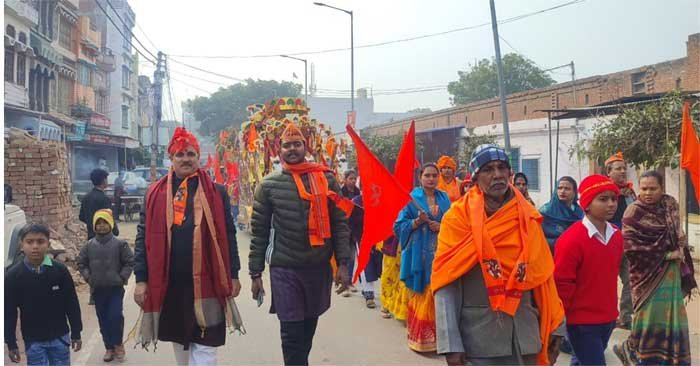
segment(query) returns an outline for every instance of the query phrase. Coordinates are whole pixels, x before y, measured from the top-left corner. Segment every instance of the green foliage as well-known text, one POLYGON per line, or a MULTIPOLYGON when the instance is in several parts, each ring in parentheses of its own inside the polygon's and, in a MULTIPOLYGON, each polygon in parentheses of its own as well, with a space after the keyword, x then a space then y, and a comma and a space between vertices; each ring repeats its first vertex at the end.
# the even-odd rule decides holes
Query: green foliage
POLYGON ((474 150, 479 146, 483 144, 496 144, 496 136, 491 134, 481 135, 474 135, 474 128, 467 128, 468 137, 463 138, 464 143, 464 147, 459 153, 458 159, 461 162, 468 164, 471 159, 471 156, 474 150))
MULTIPOLYGON (((642 105, 623 108, 620 114, 614 119, 607 121, 603 120, 593 128, 593 138, 587 141, 581 140, 569 149, 570 158, 576 156, 579 160, 584 157, 600 162, 619 151, 623 153, 627 162, 638 168, 642 167, 653 169, 669 166, 676 169, 679 165, 680 137, 684 98, 679 92, 671 92, 658 102, 642 105)), ((700 102, 696 101, 691 104, 691 116, 694 122, 696 131, 700 131, 700 102)))
MULTIPOLYGON (((495 60, 483 59, 471 66, 470 71, 458 71, 459 80, 448 83, 448 92, 452 95, 451 100, 452 104, 457 105, 490 98, 498 96, 498 80, 495 60)), ((506 94, 514 93, 553 85, 556 82, 533 62, 517 54, 509 53, 502 58, 506 94)))
MULTIPOLYGON (((391 169, 397 158, 403 141, 404 132, 394 135, 388 136, 370 135, 368 130, 361 130, 360 133, 362 139, 368 147, 387 168, 391 169)), ((420 140, 416 139, 416 152, 418 156, 423 149, 423 146, 420 140)))
POLYGON ((285 81, 281 82, 273 80, 258 80, 248 79, 243 83, 238 83, 225 88, 221 88, 208 97, 197 97, 186 102, 188 107, 192 110, 196 119, 202 122, 199 132, 203 135, 216 135, 220 130, 232 126, 239 128, 241 123, 248 119, 249 114, 246 109, 250 104, 263 103, 274 97, 298 97, 302 89, 300 84, 285 81))

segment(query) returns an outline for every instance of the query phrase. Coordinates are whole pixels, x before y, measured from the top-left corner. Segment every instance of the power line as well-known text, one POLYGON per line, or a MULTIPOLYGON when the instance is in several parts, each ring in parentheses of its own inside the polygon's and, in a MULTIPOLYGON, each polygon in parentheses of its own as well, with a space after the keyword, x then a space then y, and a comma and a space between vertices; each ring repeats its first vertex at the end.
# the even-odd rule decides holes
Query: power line
POLYGON ((180 83, 186 86, 205 93, 208 94, 213 94, 213 92, 206 90, 188 83, 178 79, 172 78, 169 79, 180 83))
MULTIPOLYGON (((239 59, 262 58, 267 58, 278 57, 283 54, 291 56, 310 55, 337 52, 350 50, 350 48, 334 48, 332 49, 291 53, 289 52, 283 52, 271 54, 251 55, 230 55, 226 56, 188 55, 170 55, 174 57, 189 58, 222 59, 239 59)), ((407 42, 459 32, 475 29, 491 25, 490 21, 478 24, 452 29, 440 32, 393 40, 356 46, 355 49, 377 47, 391 44, 407 42)), ((586 0, 574 0, 551 7, 505 19, 497 23, 501 24, 506 24, 533 16, 537 15, 582 2, 586 0)))
POLYGON ((155 44, 148 36, 138 23, 139 22, 134 22, 137 29, 139 29, 148 42, 152 45, 154 49, 158 50, 159 49, 155 44))
MULTIPOLYGON (((125 27, 129 28, 127 24, 122 18, 117 11, 113 6, 109 0, 105 0, 108 5, 113 11, 117 17, 125 27)), ((152 53, 148 48, 144 46, 142 42, 129 30, 130 35, 137 41, 139 45, 141 45, 145 51, 149 53, 153 58, 157 59, 157 56, 152 53)), ((136 48, 135 45, 134 48, 136 48)))
POLYGON ((245 80, 243 79, 221 74, 207 70, 200 68, 199 67, 187 64, 172 58, 170 58, 170 60, 181 65, 191 68, 198 71, 214 75, 220 77, 232 80, 241 82, 245 82, 245 80))
MULTIPOLYGON (((116 23, 109 15, 102 5, 101 5, 99 1, 95 1, 98 7, 99 7, 106 17, 112 24, 115 28, 121 35, 125 41, 130 42, 128 38, 122 31, 118 25, 116 23)), ((150 59, 138 49, 139 48, 134 47, 135 50, 148 61, 155 65, 157 63, 156 62, 150 59)))
POLYGON ((170 77, 170 73, 167 55, 165 58, 165 67, 166 75, 168 86, 169 104, 171 113, 172 113, 173 120, 177 120, 177 115, 176 117, 175 110, 173 100, 172 85, 171 87, 170 77))

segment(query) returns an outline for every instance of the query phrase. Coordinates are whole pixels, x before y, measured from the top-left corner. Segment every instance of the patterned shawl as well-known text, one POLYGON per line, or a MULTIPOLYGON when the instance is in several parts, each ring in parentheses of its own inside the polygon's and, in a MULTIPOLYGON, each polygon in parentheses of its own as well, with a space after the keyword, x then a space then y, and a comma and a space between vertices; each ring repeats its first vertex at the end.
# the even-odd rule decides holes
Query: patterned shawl
POLYGON ((689 296, 692 290, 697 287, 694 277, 694 269, 687 242, 687 238, 681 228, 678 203, 674 198, 668 195, 664 195, 659 203, 652 205, 648 205, 638 200, 634 201, 627 209, 623 217, 623 233, 625 254, 629 260, 630 266, 630 279, 634 308, 639 309, 661 282, 670 262, 666 258, 667 254, 681 247, 686 261, 681 264, 682 272, 681 286, 685 296, 689 296))

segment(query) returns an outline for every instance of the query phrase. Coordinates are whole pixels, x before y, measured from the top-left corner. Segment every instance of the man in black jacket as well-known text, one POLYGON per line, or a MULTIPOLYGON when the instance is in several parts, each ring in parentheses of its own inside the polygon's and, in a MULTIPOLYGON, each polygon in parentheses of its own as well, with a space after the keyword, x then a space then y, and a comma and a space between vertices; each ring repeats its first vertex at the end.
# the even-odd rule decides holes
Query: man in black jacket
POLYGON ((70 365, 70 347, 76 352, 80 350, 82 345, 81 338, 82 325, 80 308, 72 278, 65 265, 51 259, 47 255, 49 248, 49 230, 45 225, 29 223, 20 230, 19 236, 25 256, 23 260, 12 266, 5 274, 5 343, 7 344, 11 361, 15 363, 20 363, 20 354, 16 340, 17 314, 19 308, 20 314, 22 336, 24 340, 28 365, 70 365))
MULTIPOLYGON (((108 173, 101 169, 95 169, 90 173, 90 178, 94 186, 94 187, 88 194, 83 197, 81 204, 81 208, 79 216, 79 220, 86 224, 88 235, 88 240, 92 239, 95 235, 93 224, 93 217, 96 212, 101 209, 111 209, 111 201, 104 191, 108 185, 107 181, 108 173)), ((115 223, 113 230, 113 234, 118 237, 119 233, 117 225, 115 223)))
POLYGON ((262 278, 266 257, 270 264, 270 277, 272 293, 271 313, 276 313, 280 322, 283 357, 285 365, 308 365, 308 358, 319 318, 330 306, 332 283, 331 257, 334 255, 338 265, 337 271, 338 281, 343 284, 338 293, 346 291, 350 284, 348 264, 351 257, 349 231, 346 214, 337 205, 340 199, 340 188, 332 172, 318 164, 305 163, 305 140, 299 129, 290 123, 281 136, 281 157, 284 162, 284 171, 268 174, 256 189, 251 225, 252 233, 249 267, 252 283, 252 295, 261 305, 264 292, 262 278), (273 240, 269 240, 272 226, 274 230, 273 240))

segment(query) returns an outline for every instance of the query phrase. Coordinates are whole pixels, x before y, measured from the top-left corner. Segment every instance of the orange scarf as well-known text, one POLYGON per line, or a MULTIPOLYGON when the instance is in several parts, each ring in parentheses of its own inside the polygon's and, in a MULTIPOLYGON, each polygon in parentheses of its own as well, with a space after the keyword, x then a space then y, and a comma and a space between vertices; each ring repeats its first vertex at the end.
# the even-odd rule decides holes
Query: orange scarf
POLYGON ((461 182, 459 182, 457 178, 453 178, 452 182, 448 183, 443 179, 441 175, 438 178, 438 182, 437 189, 444 191, 448 196, 451 203, 457 200, 461 197, 460 190, 460 186, 461 182))
POLYGON ((187 177, 183 180, 179 186, 177 191, 173 199, 173 210, 174 208, 173 224, 180 226, 184 220, 186 209, 188 194, 188 188, 187 184, 189 179, 192 178, 198 177, 199 173, 196 172, 191 175, 187 177))
POLYGON ((478 264, 481 268, 492 311, 501 311, 512 316, 517 312, 523 291, 533 290, 534 299, 540 313, 540 338, 543 346, 538 356, 538 364, 547 365, 549 336, 560 324, 564 317, 564 309, 558 295, 553 277, 554 263, 540 225, 542 218, 535 208, 531 206, 517 189, 511 187, 516 196, 491 217, 486 218, 484 196, 479 188, 472 189, 458 201, 454 203, 451 210, 446 213, 442 220, 433 267, 431 283, 433 293, 458 279, 478 264))
POLYGON ((309 211, 308 223, 309 239, 311 246, 323 246, 325 243, 325 239, 329 239, 331 235, 330 215, 328 209, 327 199, 331 199, 335 204, 349 216, 353 206, 352 202, 346 199, 342 199, 336 192, 329 190, 328 181, 324 172, 333 172, 328 168, 315 163, 303 163, 291 165, 284 163, 284 169, 292 175, 298 190, 300 198, 309 202, 310 206, 309 211), (302 174, 307 174, 309 179, 310 193, 306 190, 301 178, 302 174))

